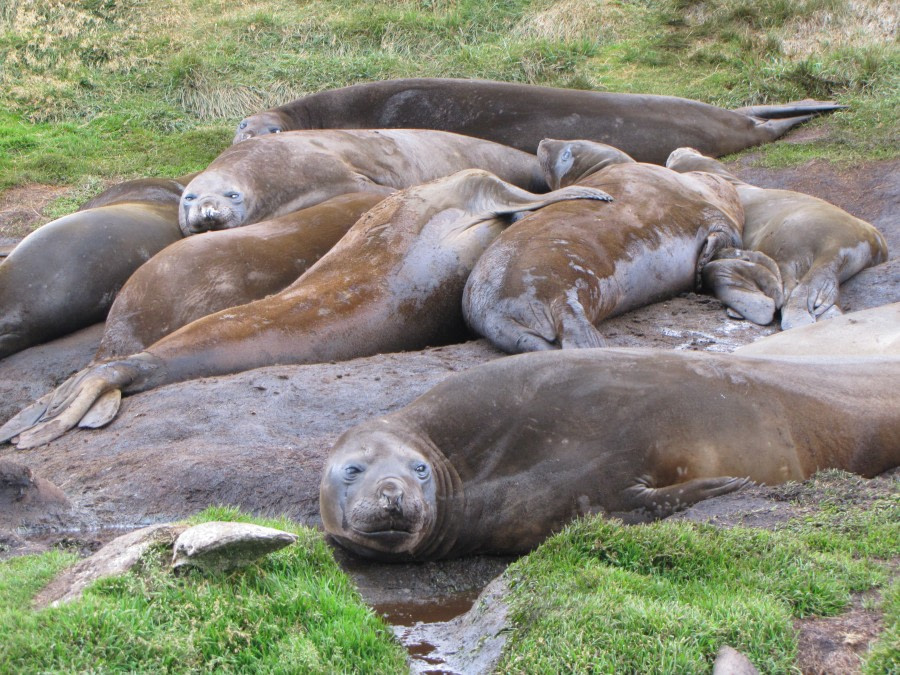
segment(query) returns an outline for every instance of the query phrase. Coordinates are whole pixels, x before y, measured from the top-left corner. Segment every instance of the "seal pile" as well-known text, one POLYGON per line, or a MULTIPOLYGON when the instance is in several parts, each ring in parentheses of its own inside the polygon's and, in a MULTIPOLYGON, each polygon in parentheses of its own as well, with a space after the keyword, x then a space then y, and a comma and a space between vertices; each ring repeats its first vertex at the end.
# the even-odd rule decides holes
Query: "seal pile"
POLYGON ((759 188, 742 182, 712 157, 773 140, 799 122, 841 106, 816 102, 730 111, 683 99, 580 92, 480 81, 419 79, 375 83, 322 92, 242 120, 231 146, 202 173, 169 181, 133 181, 110 189, 81 211, 36 230, 0 266, 0 357, 75 329, 71 315, 99 319, 113 306, 96 361, 2 425, 0 440, 25 448, 46 444, 77 426, 99 428, 116 417, 121 397, 174 382, 274 365, 324 362, 458 341, 472 330, 508 353, 538 351, 484 365, 450 379, 397 413, 370 421, 340 438, 324 472, 320 494, 323 524, 337 541, 359 554, 395 560, 527 551, 578 514, 602 511, 634 520, 661 517, 701 499, 735 490, 750 480, 771 483, 805 478, 820 468, 837 467, 872 476, 900 463, 898 318, 896 305, 877 324, 893 334, 882 335, 873 356, 847 359, 807 348, 807 357, 693 354, 603 348, 602 320, 689 290, 705 289, 723 302, 731 315, 792 328, 840 314, 838 286, 861 269, 887 260, 886 242, 875 228, 826 202, 795 192, 759 188), (142 252, 124 271, 98 270, 64 260, 68 287, 78 292, 96 280, 103 301, 90 317, 39 278, 20 281, 23 270, 48 273, 37 261, 75 236, 105 261, 111 255, 98 233, 113 209, 131 239, 114 245, 142 252), (55 326, 37 320, 32 305, 56 314, 55 326))

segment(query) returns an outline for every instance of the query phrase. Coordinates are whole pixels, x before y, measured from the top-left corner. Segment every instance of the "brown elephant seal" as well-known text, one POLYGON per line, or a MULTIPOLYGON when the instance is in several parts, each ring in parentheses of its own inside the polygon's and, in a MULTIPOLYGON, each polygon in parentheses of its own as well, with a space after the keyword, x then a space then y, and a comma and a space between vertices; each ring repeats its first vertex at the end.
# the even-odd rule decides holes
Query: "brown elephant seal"
POLYGON ((104 319, 118 291, 134 271, 156 253, 181 238, 178 222, 178 196, 174 195, 167 203, 155 201, 126 201, 76 212, 53 221, 32 232, 0 264, 0 359, 33 345, 62 336, 104 319))
POLYGON ((400 129, 387 129, 298 131, 264 136, 228 149, 187 185, 181 200, 180 225, 185 235, 246 225, 311 206, 339 194, 362 191, 383 195, 470 168, 484 169, 515 185, 544 192, 546 185, 534 155, 488 141, 440 131, 400 129))
POLYGON ((734 188, 726 180, 707 174, 679 174, 663 167, 636 162, 614 147, 588 141, 544 140, 537 151, 551 186, 575 184, 602 189, 614 197, 614 202, 597 209, 590 203, 559 203, 523 219, 498 237, 477 263, 467 283, 462 303, 467 325, 501 349, 510 353, 556 348, 603 347, 604 341, 596 326, 604 319, 697 288, 700 271, 720 248, 740 246, 743 215, 734 188))
POLYGON ((373 82, 319 92, 247 118, 238 123, 234 143, 278 131, 329 128, 415 128, 438 129, 490 140, 533 153, 543 138, 582 139, 598 141, 618 147, 640 161, 663 164, 670 151, 682 146, 696 147, 716 157, 774 140, 814 114, 844 108, 829 102, 806 101, 795 104, 753 107, 751 116, 742 111, 732 111, 696 101, 677 97, 585 91, 486 80, 418 78, 373 82))
POLYGON ((246 227, 207 233, 182 239, 163 250, 140 267, 122 287, 107 316, 105 330, 95 361, 134 354, 182 326, 202 317, 226 308, 245 304, 280 291, 295 280, 332 247, 367 210, 384 198, 374 193, 352 193, 332 198, 315 206, 246 227))
POLYGON ((534 353, 496 360, 450 377, 402 409, 357 426, 340 436, 325 465, 320 491, 320 511, 326 532, 347 548, 361 555, 387 559, 432 559, 484 553, 511 554, 526 552, 579 515, 600 511, 632 521, 664 516, 698 501, 735 490, 750 480, 770 484, 802 479, 831 466, 871 477, 900 463, 900 358, 742 358, 735 355, 630 349, 597 349, 534 353))
POLYGON ((839 286, 861 270, 888 260, 886 239, 872 225, 821 199, 794 191, 761 188, 745 183, 732 174, 719 162, 691 148, 680 148, 672 153, 666 165, 676 171, 704 171, 725 177, 735 185, 745 212, 743 247, 766 255, 777 263, 783 283, 783 303, 779 305, 781 312, 781 328, 785 330, 814 322, 821 316, 840 314, 839 299, 839 286))
POLYGON ((242 306, 230 308, 188 324, 134 356, 85 369, 0 427, 0 443, 18 436, 17 447, 33 447, 49 441, 76 425, 95 427, 107 423, 118 411, 120 392, 131 393, 182 380, 233 373, 273 364, 297 364, 349 359, 384 352, 411 350, 449 341, 464 333, 460 302, 465 281, 476 260, 507 223, 503 217, 570 199, 609 200, 608 194, 594 188, 573 186, 542 195, 529 193, 480 170, 468 170, 389 196, 364 215, 331 251, 282 292, 242 306))
POLYGON ((744 356, 891 356, 900 357, 900 302, 860 311, 853 312, 812 324, 808 324, 789 331, 774 334, 738 348, 734 353, 744 356))

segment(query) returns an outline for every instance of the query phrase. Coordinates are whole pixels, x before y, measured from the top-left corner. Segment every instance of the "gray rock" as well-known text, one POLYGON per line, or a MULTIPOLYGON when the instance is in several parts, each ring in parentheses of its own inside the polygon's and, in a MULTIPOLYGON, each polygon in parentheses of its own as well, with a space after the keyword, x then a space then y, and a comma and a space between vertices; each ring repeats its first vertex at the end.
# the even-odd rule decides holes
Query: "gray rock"
POLYGON ((212 521, 188 528, 177 539, 174 546, 173 567, 178 568, 185 565, 195 566, 206 571, 223 571, 245 566, 268 554, 294 543, 297 539, 296 535, 276 529, 245 523, 212 521))
POLYGON ((730 646, 725 645, 720 648, 713 666, 713 675, 759 675, 759 672, 745 656, 730 646))
POLYGON ((99 579, 124 574, 134 566, 148 549, 156 543, 171 544, 181 532, 188 527, 184 525, 160 524, 134 531, 110 541, 94 554, 64 571, 36 596, 33 603, 36 609, 68 603, 81 597, 84 589, 90 584, 99 579))

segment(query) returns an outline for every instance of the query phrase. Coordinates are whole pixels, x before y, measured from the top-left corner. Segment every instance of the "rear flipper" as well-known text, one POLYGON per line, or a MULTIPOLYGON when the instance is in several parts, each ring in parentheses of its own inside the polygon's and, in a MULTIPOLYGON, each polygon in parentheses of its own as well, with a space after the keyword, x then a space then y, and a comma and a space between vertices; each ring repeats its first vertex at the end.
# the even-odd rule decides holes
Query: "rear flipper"
POLYGON ((703 287, 709 289, 721 301, 736 315, 761 325, 767 325, 773 320, 775 312, 783 303, 782 281, 777 265, 766 255, 758 252, 729 248, 719 252, 716 259, 704 266, 701 273, 703 287))
POLYGON ((606 343, 601 334, 588 318, 581 303, 577 298, 575 290, 570 290, 565 298, 558 298, 551 303, 550 311, 556 328, 557 340, 563 349, 607 347, 606 343))
POLYGON ((808 273, 793 289, 785 301, 781 315, 781 328, 784 330, 813 323, 823 317, 831 317, 842 313, 838 304, 839 296, 839 281, 836 275, 819 269, 814 273, 808 273))
POLYGON ((639 483, 625 490, 629 513, 624 515, 626 520, 662 519, 703 500, 733 492, 753 483, 749 478, 724 477, 699 478, 663 487, 651 487, 649 479, 639 479, 639 483))
POLYGON ((848 108, 849 106, 839 104, 829 101, 818 101, 810 99, 806 99, 801 101, 791 102, 783 104, 750 106, 734 109, 734 111, 753 117, 764 119, 776 119, 834 112, 834 111, 848 108))

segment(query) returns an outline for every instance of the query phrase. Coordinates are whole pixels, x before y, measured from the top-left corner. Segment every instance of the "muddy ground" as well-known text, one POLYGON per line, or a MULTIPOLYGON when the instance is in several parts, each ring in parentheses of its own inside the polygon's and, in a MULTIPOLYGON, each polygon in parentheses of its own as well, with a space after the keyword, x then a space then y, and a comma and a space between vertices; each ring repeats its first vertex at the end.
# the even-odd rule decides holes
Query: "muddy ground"
MULTIPOLYGON (((58 486, 70 502, 43 512, 39 505, 0 517, 0 554, 9 555, 44 548, 63 538, 66 544, 88 550, 111 532, 181 518, 212 504, 231 504, 259 514, 286 514, 309 525, 318 525, 318 482, 326 451, 341 432, 366 418, 396 409, 455 372, 503 356, 481 339, 462 344, 318 365, 269 367, 227 377, 211 378, 167 386, 125 399, 119 416, 106 429, 71 433, 46 446, 26 451, 0 446, 0 459, 27 466, 35 475, 58 486)), ((800 190, 826 199, 877 226, 887 237, 892 257, 887 264, 865 271, 842 287, 842 307, 849 312, 900 300, 900 161, 870 163, 844 169, 818 160, 790 169, 756 169, 751 154, 730 166, 741 178, 760 186, 800 190)), ((778 330, 727 318, 718 300, 702 295, 688 294, 609 321, 602 328, 611 346, 638 346, 683 350, 730 351, 778 330)), ((386 568, 360 564, 342 556, 369 601, 376 604, 417 603, 440 596, 477 591, 508 562, 499 558, 386 568)), ((103 329, 95 326, 63 339, 34 348, 0 361, 0 422, 89 362, 103 329)), ((7 198, 0 213, 15 210, 18 228, 27 209, 11 207, 7 198)))

